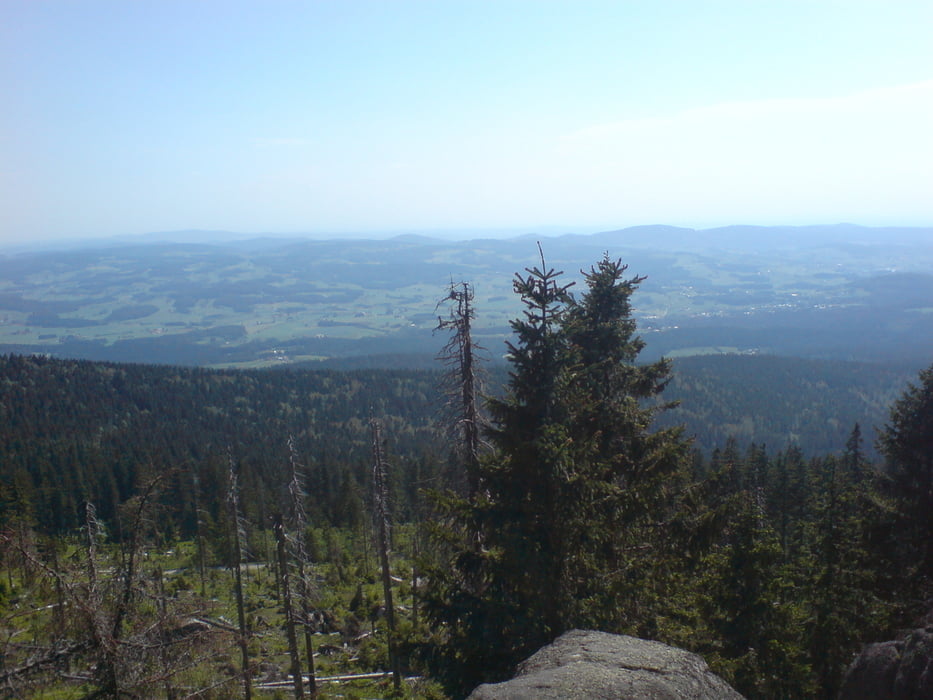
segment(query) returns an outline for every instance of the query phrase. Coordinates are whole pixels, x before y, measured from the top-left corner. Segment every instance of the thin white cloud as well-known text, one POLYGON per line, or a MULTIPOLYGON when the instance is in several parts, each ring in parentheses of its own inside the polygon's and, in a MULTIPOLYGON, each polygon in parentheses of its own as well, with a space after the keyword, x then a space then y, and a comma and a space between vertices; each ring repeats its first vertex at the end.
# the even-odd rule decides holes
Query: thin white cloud
POLYGON ((616 224, 670 222, 690 225, 743 222, 766 223, 821 223, 848 220, 866 224, 897 223, 926 224, 933 219, 933 140, 928 132, 933 119, 933 81, 830 98, 769 100, 711 105, 656 119, 627 120, 596 125, 562 137, 542 130, 519 133, 508 126, 466 133, 454 140, 425 139, 417 145, 371 141, 368 149, 323 151, 310 162, 296 149, 309 143, 304 139, 267 139, 269 146, 297 147, 287 160, 272 160, 252 170, 244 185, 241 217, 281 215, 344 228, 413 225, 512 225, 534 220, 616 224))
POLYGON ((295 137, 277 137, 271 138, 267 137, 253 138, 254 145, 262 147, 306 147, 311 146, 315 143, 311 139, 295 137))
POLYGON ((933 191, 933 80, 914 84, 873 90, 835 98, 771 100, 722 104, 688 110, 666 118, 629 120, 597 125, 569 134, 557 149, 562 168, 577 182, 589 182, 591 205, 604 207, 613 192, 626 196, 630 205, 660 212, 662 202, 689 210, 731 209, 738 215, 745 209, 776 212, 784 210, 794 215, 833 209, 855 216, 870 209, 873 201, 879 213, 886 207, 893 214, 900 207, 911 208, 910 214, 933 216, 933 209, 921 193, 933 191))

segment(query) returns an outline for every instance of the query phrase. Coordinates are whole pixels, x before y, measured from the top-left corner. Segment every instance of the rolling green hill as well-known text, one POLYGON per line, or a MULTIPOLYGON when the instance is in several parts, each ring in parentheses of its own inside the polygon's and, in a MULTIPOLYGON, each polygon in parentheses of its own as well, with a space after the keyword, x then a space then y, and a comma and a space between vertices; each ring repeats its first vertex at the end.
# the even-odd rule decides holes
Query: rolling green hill
MULTIPOLYGON (((0 351, 110 361, 188 365, 250 367, 382 354, 433 354, 441 343, 433 334, 437 304, 452 281, 469 280, 476 289, 476 335, 495 357, 520 306, 512 291, 513 274, 539 262, 536 239, 445 241, 402 235, 389 241, 270 239, 221 243, 148 242, 0 255, 0 351)), ((927 229, 871 229, 844 227, 766 228, 736 227, 707 231, 647 226, 588 236, 569 235, 541 240, 548 263, 574 280, 606 251, 628 263, 630 273, 647 276, 634 300, 640 327, 649 342, 647 356, 741 352, 921 364, 933 353, 933 232, 927 229)))

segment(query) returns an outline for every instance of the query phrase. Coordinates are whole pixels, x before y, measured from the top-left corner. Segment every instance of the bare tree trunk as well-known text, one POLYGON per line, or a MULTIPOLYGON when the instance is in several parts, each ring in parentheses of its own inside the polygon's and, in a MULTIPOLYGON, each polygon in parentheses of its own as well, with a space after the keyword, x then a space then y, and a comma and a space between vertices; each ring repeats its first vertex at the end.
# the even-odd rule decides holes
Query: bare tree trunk
MULTIPOLYGON (((447 319, 438 318, 437 330, 452 330, 453 334, 441 352, 440 357, 447 367, 445 374, 444 383, 448 398, 448 407, 451 430, 457 429, 459 442, 457 450, 460 466, 466 474, 468 502, 471 506, 475 505, 482 490, 480 467, 480 447, 481 418, 477 403, 478 382, 475 350, 480 349, 472 340, 471 327, 475 314, 472 304, 475 295, 472 286, 464 281, 456 285, 452 283, 445 301, 453 302, 447 319)), ((469 544, 478 556, 483 548, 483 532, 473 512, 468 527, 469 544)), ((474 591, 478 591, 481 585, 477 571, 466 571, 465 576, 467 586, 474 591)))
POLYGON ((387 465, 385 459, 379 422, 373 419, 372 426, 373 474, 374 511, 376 543, 381 565, 388 631, 388 648, 393 677, 393 683, 396 691, 400 690, 401 684, 400 664, 397 651, 394 609, 391 586, 391 575, 389 559, 389 527, 387 477, 387 465))
POLYGON ((98 654, 98 667, 100 687, 96 695, 120 697, 121 691, 120 672, 126 667, 126 661, 121 656, 120 645, 124 630, 124 621, 131 611, 137 574, 137 563, 146 514, 150 501, 162 479, 161 475, 149 482, 143 494, 130 500, 133 510, 130 526, 131 535, 128 543, 124 542, 121 546, 122 561, 118 575, 122 577, 122 587, 109 628, 105 629, 96 563, 96 538, 99 532, 99 526, 93 504, 87 503, 86 522, 88 538, 89 582, 91 587, 89 596, 91 625, 98 654))
MULTIPOLYGON (((65 611, 66 602, 63 582, 60 576, 55 576, 55 592, 56 602, 53 613, 53 636, 52 640, 53 645, 58 639, 62 637, 66 628, 65 611)), ((61 571, 63 568, 59 561, 57 548, 52 546, 52 557, 53 555, 52 565, 55 571, 61 571)), ((3 663, 0 659, 0 668, 3 663)))
POLYGON ((295 698, 300 700, 304 697, 301 665, 295 628, 294 614, 292 604, 290 580, 286 550, 286 539, 282 517, 277 515, 273 526, 277 547, 277 554, 282 584, 282 597, 285 616, 286 632, 290 656, 295 698))
POLYGON ((309 696, 313 698, 317 698, 316 678, 313 651, 311 624, 311 608, 309 598, 309 587, 307 579, 305 577, 304 565, 299 562, 299 576, 302 583, 302 610, 304 634, 305 646, 308 670, 309 696))
POLYGON ((92 647, 97 658, 96 676, 99 689, 96 694, 106 696, 119 697, 119 684, 114 656, 116 645, 105 630, 102 618, 103 612, 103 602, 97 568, 97 541, 100 531, 100 524, 96 516, 96 510, 92 503, 86 502, 85 522, 87 545, 88 590, 86 602, 87 620, 91 635, 92 647))
POLYGON ((206 565, 205 546, 203 532, 199 479, 196 471, 196 467, 192 466, 193 495, 195 511, 197 562, 200 585, 200 594, 201 598, 206 598, 206 565))
POLYGON ((438 318, 437 330, 452 330, 453 334, 441 352, 440 357, 448 367, 445 382, 449 394, 450 408, 454 423, 459 429, 460 436, 459 445, 460 458, 465 469, 469 496, 472 501, 480 490, 479 456, 480 450, 480 419, 477 402, 477 380, 475 350, 479 348, 472 340, 471 326, 475 313, 472 306, 474 295, 472 286, 463 282, 456 285, 452 283, 446 300, 454 303, 448 319, 438 318))
POLYGON ((292 523, 293 539, 300 591, 301 609, 308 671, 309 693, 312 698, 317 697, 317 693, 311 629, 311 598, 312 586, 309 578, 310 572, 306 570, 306 564, 310 564, 305 545, 305 533, 307 526, 307 516, 304 506, 303 478, 298 460, 293 438, 290 436, 288 442, 290 456, 291 476, 289 488, 292 504, 292 523))
POLYGON ((141 539, 144 521, 149 504, 156 492, 159 484, 166 474, 162 474, 153 479, 148 483, 144 492, 135 499, 135 507, 131 524, 131 534, 128 552, 124 544, 122 551, 123 565, 123 591, 115 613, 112 628, 112 636, 115 641, 121 639, 123 628, 123 623, 133 599, 137 560, 141 546, 141 539))
POLYGON ((412 542, 412 578, 411 582, 412 596, 412 628, 417 631, 419 624, 419 596, 418 581, 419 577, 418 560, 421 554, 420 547, 420 534, 421 524, 419 520, 415 525, 412 542))
POLYGON ((234 580, 239 629, 238 640, 241 652, 242 662, 242 676, 245 700, 251 700, 251 683, 248 644, 248 633, 246 621, 241 570, 242 551, 238 497, 238 489, 235 468, 232 456, 229 456, 229 475, 228 502, 232 526, 232 533, 234 545, 234 580))
POLYGON ((167 623, 168 617, 163 570, 158 566, 153 574, 157 582, 159 618, 158 622, 161 645, 159 650, 160 660, 165 681, 166 700, 177 700, 177 694, 172 684, 172 673, 168 657, 167 651, 171 644, 170 636, 168 632, 167 623))

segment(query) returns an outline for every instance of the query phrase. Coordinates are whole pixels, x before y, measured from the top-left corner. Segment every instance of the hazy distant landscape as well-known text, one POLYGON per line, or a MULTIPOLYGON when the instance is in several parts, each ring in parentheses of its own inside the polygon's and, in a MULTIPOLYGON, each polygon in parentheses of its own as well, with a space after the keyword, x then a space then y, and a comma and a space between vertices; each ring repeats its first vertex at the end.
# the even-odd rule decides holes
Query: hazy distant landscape
POLYGON ((0 161, 0 696, 23 698, 387 698, 404 699, 651 697, 850 700, 933 696, 933 263, 933 3, 579 2, 81 2, 0 2, 0 74, 4 75, 0 161))
MULTIPOLYGON (((504 679, 516 662, 554 636, 535 631, 550 603, 516 629, 529 640, 505 657, 459 670, 452 659, 510 648, 445 616, 465 608, 448 600, 446 570, 459 578, 462 559, 444 502, 480 509, 457 492, 470 472, 456 460, 458 435, 445 417, 462 387, 456 365, 436 358, 451 329, 435 332, 449 286, 464 280, 476 287, 474 336, 489 361, 468 382, 489 416, 485 437, 505 436, 476 463, 489 490, 521 457, 502 458, 524 427, 507 416, 537 421, 526 466, 495 507, 527 531, 503 571, 520 560, 514 593, 470 591, 468 609, 492 610, 497 620, 513 595, 523 616, 541 596, 538 580, 609 581, 593 621, 559 623, 656 639, 702 654, 714 671, 750 698, 834 697, 864 639, 886 639, 915 614, 909 567, 890 585, 893 555, 908 543, 903 561, 912 562, 928 537, 906 538, 895 508, 879 508, 892 481, 873 466, 888 461, 892 419, 923 415, 904 402, 933 345, 933 229, 874 229, 840 226, 784 229, 740 227, 705 231, 652 226, 598 234, 453 241, 406 235, 386 240, 250 239, 190 232, 139 240, 10 253, 0 260, 0 457, 0 520, 5 568, 0 610, 9 637, 40 642, 9 642, 7 682, 23 696, 74 685, 150 688, 153 668, 174 688, 231 688, 240 682, 271 698, 303 669, 288 607, 289 557, 307 567, 315 587, 302 602, 322 621, 304 640, 322 684, 351 682, 363 697, 386 697, 391 663, 408 678, 410 697, 459 698, 481 681, 504 679), (547 560, 526 577, 527 553, 567 527, 549 525, 561 517, 576 524, 582 541, 622 542, 612 568, 602 563, 577 578, 554 573, 577 568, 547 560), (133 588, 136 599, 114 608, 120 626, 110 647, 160 651, 107 657, 96 640, 64 653, 79 675, 59 673, 60 617, 77 640, 88 634, 83 599, 94 621, 119 599, 101 594, 96 571, 133 588), (579 312, 594 294, 594 276, 579 278, 606 253, 630 264, 625 275, 606 261, 614 286, 635 275, 647 276, 630 297, 645 347, 627 345, 641 366, 632 368, 613 344, 629 343, 628 296, 579 312), (523 304, 511 286, 516 272, 540 264, 539 242, 550 267, 579 282, 576 303, 534 289, 549 305, 523 304), (56 605, 53 588, 30 585, 39 541, 69 543, 76 553, 44 564, 76 603, 56 605), (561 487, 560 507, 526 516, 541 480, 561 487), (152 610, 163 610, 164 628, 199 632, 161 647, 151 641, 152 610), (307 549, 289 555, 279 515, 290 511, 307 549), (396 541, 367 538, 387 502, 396 541), (590 494, 614 487, 613 507, 593 507, 590 494), (82 553, 74 533, 106 528, 82 553), (138 573, 120 565, 136 547, 144 554, 138 573), (604 460, 596 459, 603 430, 616 433, 604 460), (383 606, 371 557, 380 546, 383 606), (503 363, 507 337, 525 362, 503 363), (541 386, 552 386, 550 403, 529 405, 541 386), (397 637, 384 610, 392 606, 404 626, 397 637), (609 307, 617 310, 609 345, 603 341, 609 307), (549 333, 534 335, 534 323, 555 318, 549 333), (614 382, 602 400, 594 377, 614 382), (110 657, 113 678, 93 674, 110 657), (515 318, 527 320, 520 334, 510 336, 515 318), (278 541, 271 559, 270 514, 278 541), (566 418, 551 423, 543 404, 566 418)), ((495 542, 498 519, 482 539, 495 542)))
POLYGON ((98 243, 62 250, 49 249, 0 255, 0 351, 92 359, 209 366, 260 366, 323 360, 333 363, 366 356, 406 355, 414 365, 430 360, 443 340, 432 333, 437 323, 437 305, 451 282, 468 281, 476 287, 476 333, 496 359, 520 305, 511 288, 514 273, 538 262, 537 240, 541 241, 548 264, 575 280, 605 252, 629 264, 629 273, 647 277, 634 298, 639 326, 648 342, 645 357, 730 353, 773 354, 815 358, 924 363, 933 342, 933 228, 881 229, 842 225, 830 227, 733 227, 700 231, 669 227, 640 227, 597 234, 452 241, 410 235, 384 240, 237 239, 234 235, 186 233, 141 238, 139 242, 98 243))

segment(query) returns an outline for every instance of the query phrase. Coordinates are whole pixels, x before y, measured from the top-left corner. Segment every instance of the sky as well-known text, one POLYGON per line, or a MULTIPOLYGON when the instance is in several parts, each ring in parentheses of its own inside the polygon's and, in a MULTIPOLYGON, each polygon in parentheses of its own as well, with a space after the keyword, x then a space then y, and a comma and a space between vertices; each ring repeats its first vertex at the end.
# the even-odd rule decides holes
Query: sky
POLYGON ((598 231, 643 224, 667 224, 701 228, 732 224, 799 225, 851 222, 868 226, 932 226, 933 208, 933 4, 927 0, 619 0, 615 2, 528 0, 256 0, 0 0, 0 244, 194 229, 331 236, 444 231, 598 231))

